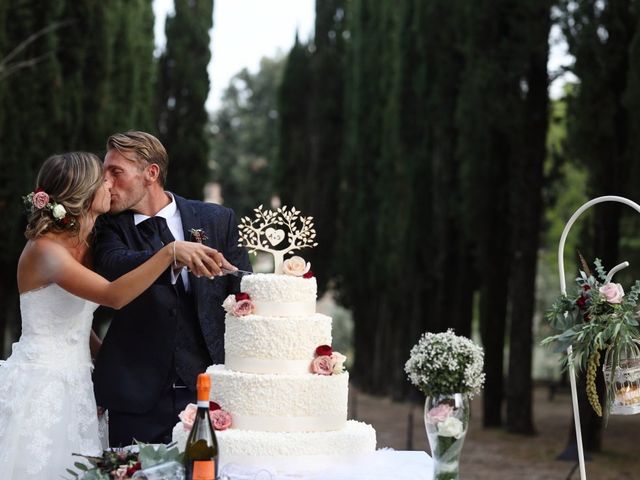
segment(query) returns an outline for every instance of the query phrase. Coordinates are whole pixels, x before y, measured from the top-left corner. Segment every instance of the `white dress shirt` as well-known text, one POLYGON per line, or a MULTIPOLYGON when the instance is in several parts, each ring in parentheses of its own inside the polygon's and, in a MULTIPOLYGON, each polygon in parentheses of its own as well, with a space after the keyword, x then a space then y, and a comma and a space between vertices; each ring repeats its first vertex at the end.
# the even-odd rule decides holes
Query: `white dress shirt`
MULTIPOLYGON (((184 241, 184 231, 179 210, 173 196, 170 192, 165 192, 171 199, 170 203, 155 214, 157 216, 165 218, 169 229, 175 240, 184 241)), ((184 267, 179 270, 186 291, 189 291, 189 280, 187 271, 184 267)), ((151 217, 143 214, 134 213, 134 222, 135 226, 151 217)), ((172 284, 175 284, 177 280, 177 273, 178 271, 171 268, 171 278, 172 284)))

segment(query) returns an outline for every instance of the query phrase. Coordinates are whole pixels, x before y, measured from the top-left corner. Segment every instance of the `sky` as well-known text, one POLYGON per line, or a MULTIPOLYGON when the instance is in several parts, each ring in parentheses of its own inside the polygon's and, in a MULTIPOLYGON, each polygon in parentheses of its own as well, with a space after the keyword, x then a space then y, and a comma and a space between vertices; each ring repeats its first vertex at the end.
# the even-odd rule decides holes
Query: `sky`
MULTIPOLYGON (((297 29, 301 40, 309 39, 314 29, 315 0, 214 0, 214 26, 211 40, 212 58, 208 68, 211 87, 206 106, 209 111, 215 111, 220 105, 220 96, 229 83, 231 77, 246 67, 255 72, 258 68, 260 60, 263 56, 273 57, 280 51, 286 53, 292 47, 297 29)), ((167 13, 173 13, 173 0, 155 0, 153 5, 156 18, 155 33, 157 51, 165 45, 164 22, 167 13)))
MULTIPOLYGON (((295 35, 297 30, 301 40, 307 40, 312 34, 314 26, 315 0, 214 0, 214 25, 211 41, 212 58, 208 68, 211 87, 206 106, 209 111, 215 111, 220 105, 220 98, 224 89, 228 86, 231 77, 246 67, 254 72, 258 69, 260 59, 265 56, 272 57, 279 52, 287 52, 293 44, 295 35)), ((566 51, 566 44, 562 39, 558 29, 553 28, 550 38, 550 55, 548 65, 550 72, 554 72, 562 65, 567 65, 571 60, 566 51)), ((173 0, 154 0, 156 49, 158 53, 165 45, 164 22, 167 13, 173 13, 173 0)), ((555 99, 561 97, 564 83, 573 77, 569 74, 565 74, 554 81, 550 87, 550 96, 555 99)))

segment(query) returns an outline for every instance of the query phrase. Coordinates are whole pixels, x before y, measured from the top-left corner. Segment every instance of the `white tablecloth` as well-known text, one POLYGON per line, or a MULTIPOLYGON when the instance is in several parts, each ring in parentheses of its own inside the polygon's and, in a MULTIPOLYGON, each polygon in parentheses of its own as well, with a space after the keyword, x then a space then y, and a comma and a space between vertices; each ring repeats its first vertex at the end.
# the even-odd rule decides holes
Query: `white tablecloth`
POLYGON ((432 480, 432 460, 425 452, 417 451, 396 451, 389 449, 383 449, 357 459, 347 464, 333 465, 310 474, 276 474, 267 467, 252 467, 233 464, 225 464, 220 472, 221 480, 359 480, 432 480))

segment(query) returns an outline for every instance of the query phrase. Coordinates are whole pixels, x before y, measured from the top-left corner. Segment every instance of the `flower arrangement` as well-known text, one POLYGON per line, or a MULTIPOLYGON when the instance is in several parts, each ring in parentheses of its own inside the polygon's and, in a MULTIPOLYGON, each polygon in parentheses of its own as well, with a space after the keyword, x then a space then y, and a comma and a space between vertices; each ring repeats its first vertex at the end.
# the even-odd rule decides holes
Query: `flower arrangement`
MULTIPOLYGON (((224 410, 215 402, 209 402, 209 417, 212 425, 216 431, 222 431, 228 429, 232 423, 232 418, 230 413, 224 410)), ((193 426, 197 412, 197 405, 190 402, 179 415, 179 419, 181 420, 183 427, 186 432, 189 432, 193 426)))
POLYGON ((175 444, 154 446, 137 442, 138 452, 122 449, 106 449, 100 457, 91 457, 77 454, 87 460, 88 464, 81 462, 75 462, 74 467, 78 470, 67 469, 68 473, 76 480, 130 480, 136 471, 146 469, 162 463, 173 461, 182 464, 182 455, 175 444))
POLYGON ((311 364, 311 372, 320 375, 329 375, 340 374, 344 372, 344 362, 346 361, 346 357, 340 353, 332 350, 332 347, 328 345, 321 345, 316 348, 315 357, 311 364))
POLYGON ((246 316, 251 314, 255 311, 255 307, 248 293, 239 292, 239 293, 229 295, 223 302, 223 309, 228 313, 237 317, 246 316))
POLYGON ((619 363, 623 360, 627 361, 628 352, 640 354, 636 343, 640 340, 638 317, 638 300, 640 296, 640 281, 636 281, 627 295, 620 284, 611 282, 611 273, 607 273, 598 258, 594 261, 596 276, 591 271, 581 256, 582 269, 576 279, 577 289, 572 295, 559 295, 546 315, 552 327, 561 332, 543 339, 543 345, 554 345, 558 351, 563 352, 563 367, 567 367, 569 359, 566 354, 568 347, 572 347, 572 360, 576 363, 578 371, 586 371, 586 386, 588 399, 595 412, 602 417, 603 410, 595 386, 596 374, 602 351, 607 351, 610 359, 609 372, 605 379, 608 386, 605 400, 608 412, 617 394, 614 380, 619 363))
POLYGON ((484 382, 483 363, 483 350, 467 338, 455 335, 454 330, 450 329, 442 333, 425 333, 411 350, 409 359, 404 367, 410 381, 426 395, 424 419, 434 464, 434 480, 458 480, 459 460, 470 419, 469 399, 481 389, 484 382))
POLYGON ((31 192, 22 198, 26 208, 31 213, 43 209, 48 210, 56 221, 65 226, 72 226, 76 223, 71 217, 67 215, 67 211, 63 205, 51 200, 49 196, 42 188, 38 187, 35 191, 31 192))
POLYGON ((485 375, 482 370, 484 356, 482 348, 474 344, 470 339, 456 335, 451 328, 442 333, 425 333, 418 342, 411 350, 409 359, 405 365, 405 371, 408 375, 409 380, 427 396, 448 395, 457 393, 474 395, 481 389, 484 382, 485 375))

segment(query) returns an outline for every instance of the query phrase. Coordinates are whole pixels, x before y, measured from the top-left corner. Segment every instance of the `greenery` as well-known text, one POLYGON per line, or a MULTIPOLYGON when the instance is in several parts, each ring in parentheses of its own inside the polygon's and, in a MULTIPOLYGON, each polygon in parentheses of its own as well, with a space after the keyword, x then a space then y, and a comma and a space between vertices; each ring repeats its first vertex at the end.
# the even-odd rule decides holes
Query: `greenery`
POLYGON ((138 448, 137 452, 121 449, 112 449, 104 451, 101 457, 94 457, 82 456, 88 461, 89 465, 83 462, 76 462, 74 465, 77 470, 67 469, 68 473, 76 480, 112 480, 116 478, 124 480, 129 479, 136 471, 146 469, 161 463, 173 461, 182 464, 183 453, 180 452, 176 444, 162 445, 157 446, 136 442, 138 448))
MULTIPOLYGON (((596 276, 592 275, 586 263, 576 279, 577 289, 572 295, 560 295, 547 313, 547 318, 555 330, 561 332, 543 340, 543 345, 552 345, 557 349, 564 352, 563 363, 566 367, 570 361, 575 361, 580 371, 586 371, 590 381, 586 383, 591 403, 597 413, 600 409, 597 400, 594 374, 599 362, 600 352, 610 350, 609 354, 612 361, 609 383, 613 385, 614 374, 622 351, 633 345, 640 337, 637 309, 637 305, 640 294, 640 281, 635 282, 628 294, 624 294, 622 286, 607 281, 607 273, 604 269, 600 260, 596 259, 594 263, 596 267, 596 276), (566 354, 568 347, 572 347, 572 357, 566 354)), ((611 401, 611 392, 607 392, 607 406, 611 401)))

